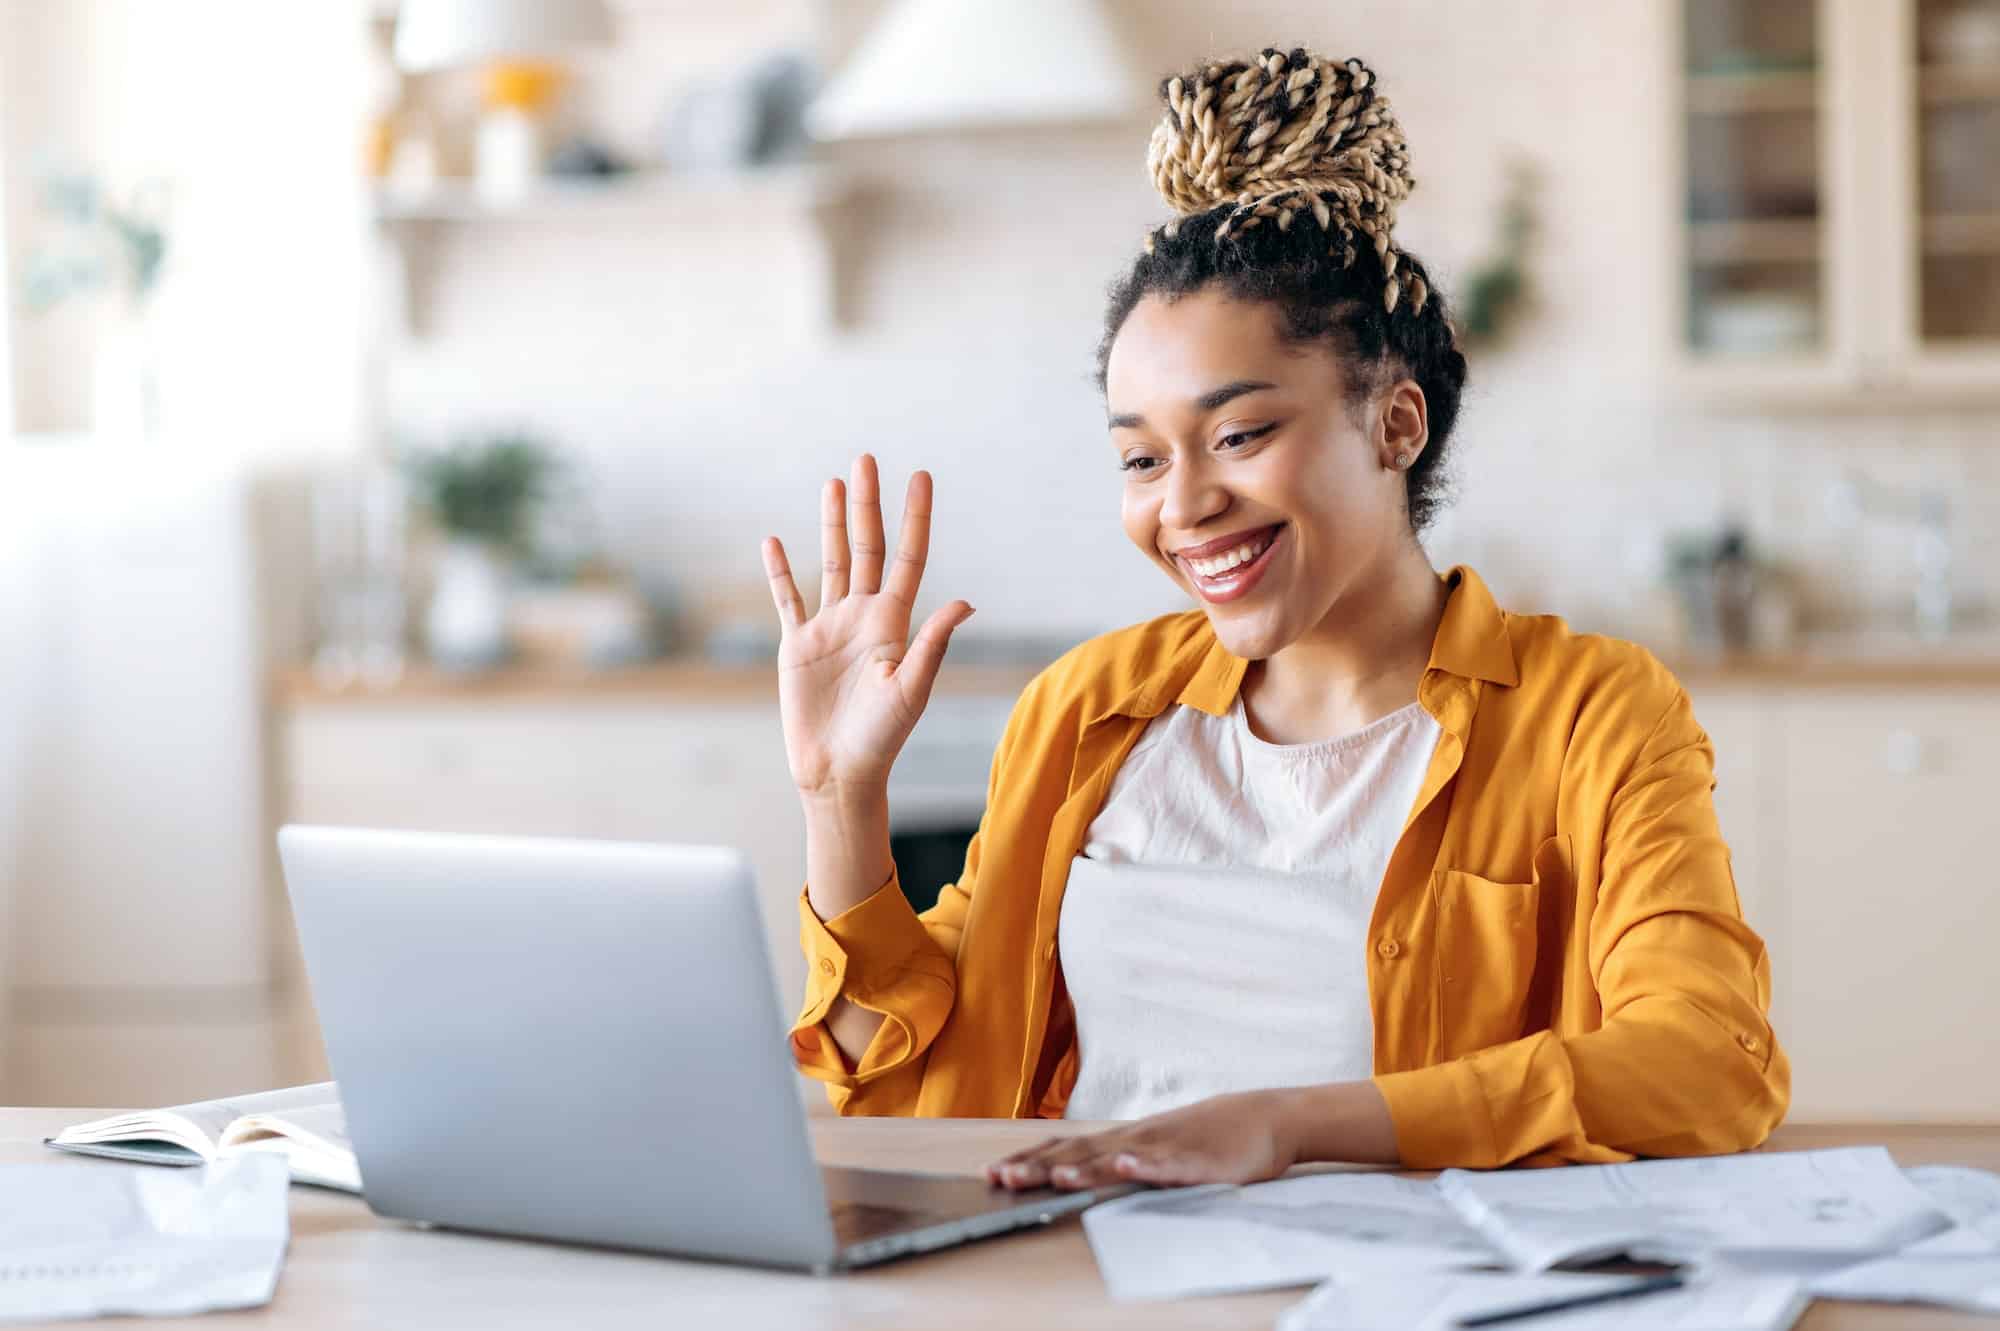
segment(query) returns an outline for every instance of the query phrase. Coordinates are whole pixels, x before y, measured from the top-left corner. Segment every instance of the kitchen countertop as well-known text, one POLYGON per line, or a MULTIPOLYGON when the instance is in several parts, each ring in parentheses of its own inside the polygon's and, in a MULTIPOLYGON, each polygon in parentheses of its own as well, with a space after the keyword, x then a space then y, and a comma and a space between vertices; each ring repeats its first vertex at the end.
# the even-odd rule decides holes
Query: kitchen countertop
MULTIPOLYGON (((282 706, 464 702, 676 701, 757 702, 776 697, 776 667, 769 663, 728 664, 688 658, 671 658, 643 665, 600 671, 511 666, 480 674, 461 674, 415 663, 391 688, 329 687, 304 666, 279 670, 273 680, 274 698, 282 706)), ((1690 688, 1774 686, 1867 689, 1948 688, 2000 688, 2000 641, 1981 638, 1938 646, 1897 639, 1843 638, 1784 651, 1662 658, 1690 688)), ((1039 667, 1030 663, 947 663, 940 673, 937 691, 945 695, 1014 696, 1033 678, 1039 667)))
MULTIPOLYGON (((666 659, 634 666, 600 670, 513 666, 467 674, 414 663, 397 683, 384 689, 360 684, 336 688, 321 681, 309 667, 290 667, 276 672, 273 691, 280 705, 403 703, 445 701, 678 701, 754 702, 776 699, 777 671, 773 663, 720 663, 699 659, 666 659)), ((946 665, 940 672, 936 693, 1013 697, 1034 677, 1039 667, 1027 665, 946 665)))

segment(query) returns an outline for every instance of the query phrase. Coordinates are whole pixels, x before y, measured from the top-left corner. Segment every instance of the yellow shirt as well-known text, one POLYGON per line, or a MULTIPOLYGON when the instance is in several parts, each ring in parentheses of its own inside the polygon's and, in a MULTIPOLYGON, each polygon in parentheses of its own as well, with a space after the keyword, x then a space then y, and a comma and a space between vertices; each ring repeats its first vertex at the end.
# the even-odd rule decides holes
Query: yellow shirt
MULTIPOLYGON (((1571 631, 1559 618, 1502 613, 1477 575, 1461 566, 1446 576, 1452 589, 1417 696, 1443 732, 1380 887, 1363 956, 1327 957, 1328 967, 1365 965, 1374 1030, 1375 1081, 1389 1105, 1403 1162, 1416 1169, 1577 1162, 1735 1151, 1761 1144, 1789 1105, 1789 1066, 1768 1025, 1769 958, 1744 919, 1712 804, 1713 750, 1677 680, 1641 647, 1571 631)), ((1249 663, 1227 652, 1198 609, 1160 618, 1083 643, 1037 677, 1019 698, 993 762, 987 806, 960 878, 919 918, 895 881, 825 923, 800 900, 809 983, 791 1047, 842 1114, 1015 1117, 1060 1116, 1077 1074, 1078 1050, 1055 940, 1066 874, 1119 766, 1150 720, 1174 703, 1225 715, 1249 663), (848 1066, 823 1021, 839 996, 886 1018, 856 1066, 848 1066)))

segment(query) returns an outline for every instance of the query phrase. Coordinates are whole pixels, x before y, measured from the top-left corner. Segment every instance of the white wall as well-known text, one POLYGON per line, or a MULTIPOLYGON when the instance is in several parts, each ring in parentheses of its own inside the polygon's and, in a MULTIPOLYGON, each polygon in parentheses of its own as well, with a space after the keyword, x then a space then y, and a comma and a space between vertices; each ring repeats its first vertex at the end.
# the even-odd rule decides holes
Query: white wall
MULTIPOLYGON (((400 432, 425 439, 472 421, 533 421, 583 451, 604 484, 611 535, 623 554, 690 585, 755 579, 756 539, 767 529, 810 542, 816 482, 862 447, 877 450, 893 478, 920 464, 937 472, 940 511, 930 591, 979 604, 983 631, 1044 626, 1077 633, 1170 606, 1172 594, 1123 542, 1115 520, 1118 487, 1090 374, 1103 290, 1162 211, 1143 174, 1144 123, 1116 129, 961 137, 840 149, 869 191, 844 217, 841 251, 854 323, 819 346, 787 344, 775 330, 799 279, 754 220, 465 229, 441 253, 433 334, 398 349, 388 402, 400 432)), ((1295 0, 1120 0, 1112 6, 1140 70, 1162 73, 1206 54, 1296 42, 1368 58, 1412 140, 1418 184, 1400 233, 1451 284, 1486 251, 1510 153, 1526 154, 1545 177, 1533 317, 1507 349, 1479 354, 1458 441, 1463 498, 1431 540, 1438 560, 1475 560, 1516 605, 1559 607, 1585 623, 1619 626, 1666 530, 1740 512, 1773 550, 1811 565, 1816 609, 1900 605, 1911 572, 1905 538, 1885 531, 1856 538, 1821 521, 1819 496, 1840 467, 1857 462, 1891 482, 1931 478, 1962 494, 1961 547, 1992 517, 1994 418, 1727 420, 1684 410, 1665 383, 1674 194, 1665 43, 1674 7, 1570 0, 1358 0, 1335 7, 1295 0)), ((753 4, 734 45, 690 5, 633 2, 619 78, 629 80, 651 41, 660 102, 696 68, 749 58, 775 6, 753 4)), ((605 118, 640 147, 644 121, 629 90, 605 118)), ((849 0, 829 6, 835 30, 851 30, 870 6, 849 0)), ((1973 565, 1964 577, 1977 590, 2000 569, 1973 565)))

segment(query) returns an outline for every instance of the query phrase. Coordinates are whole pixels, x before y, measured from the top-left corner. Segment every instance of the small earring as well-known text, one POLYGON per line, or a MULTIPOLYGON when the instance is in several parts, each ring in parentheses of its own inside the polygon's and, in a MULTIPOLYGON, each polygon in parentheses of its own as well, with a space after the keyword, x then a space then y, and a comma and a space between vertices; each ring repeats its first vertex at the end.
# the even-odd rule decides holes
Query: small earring
POLYGON ((1395 465, 1398 469, 1406 469, 1413 463, 1413 455, 1407 452, 1396 454, 1395 465))

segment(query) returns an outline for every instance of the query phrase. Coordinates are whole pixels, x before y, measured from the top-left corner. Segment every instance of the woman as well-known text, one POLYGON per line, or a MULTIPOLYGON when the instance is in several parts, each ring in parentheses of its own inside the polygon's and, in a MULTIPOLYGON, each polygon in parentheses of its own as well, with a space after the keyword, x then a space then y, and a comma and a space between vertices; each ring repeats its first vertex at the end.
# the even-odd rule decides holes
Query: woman
POLYGON ((1763 944, 1744 922, 1711 802, 1712 750, 1676 680, 1641 648, 1499 610, 1470 569, 1436 575, 1416 537, 1433 514, 1465 372, 1440 295, 1391 232, 1411 180, 1401 131, 1362 63, 1272 51, 1169 80, 1149 162, 1175 213, 1113 292, 1099 360, 1128 536, 1198 607, 1085 642, 1039 676, 1020 698, 993 762, 988 805, 960 877, 921 918, 905 903, 888 850, 887 778, 968 604, 946 605, 904 646, 930 534, 930 478, 911 478, 898 549, 888 567, 873 459, 824 489, 822 604, 809 618, 775 538, 763 553, 784 624, 779 687, 788 751, 807 817, 808 879, 800 910, 810 980, 792 1048, 842 1113, 1128 1119, 1127 1124, 996 1161, 990 1177, 1011 1187, 1258 1180, 1312 1159, 1476 1167, 1735 1151, 1759 1144, 1785 1112, 1790 1072, 1768 1026, 1769 966, 1763 944))

